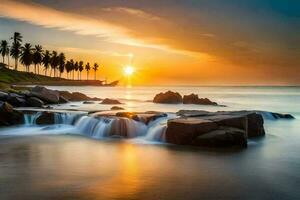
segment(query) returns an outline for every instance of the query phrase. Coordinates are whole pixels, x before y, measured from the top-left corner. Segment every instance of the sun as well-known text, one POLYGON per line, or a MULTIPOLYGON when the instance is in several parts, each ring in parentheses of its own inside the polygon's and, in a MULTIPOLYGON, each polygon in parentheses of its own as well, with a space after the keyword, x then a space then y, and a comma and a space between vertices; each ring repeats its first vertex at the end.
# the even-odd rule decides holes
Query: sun
POLYGON ((124 69, 124 74, 127 76, 131 76, 134 72, 134 70, 135 72, 134 67, 130 66, 126 66, 124 69))

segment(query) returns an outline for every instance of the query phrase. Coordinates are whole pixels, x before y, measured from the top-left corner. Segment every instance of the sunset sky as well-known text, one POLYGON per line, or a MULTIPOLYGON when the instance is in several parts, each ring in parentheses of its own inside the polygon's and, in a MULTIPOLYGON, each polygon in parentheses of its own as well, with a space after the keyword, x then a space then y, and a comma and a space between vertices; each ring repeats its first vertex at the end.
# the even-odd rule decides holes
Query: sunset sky
POLYGON ((0 40, 7 39, 16 31, 24 35, 23 43, 41 44, 44 49, 55 50, 65 53, 68 59, 73 58, 79 60, 100 63, 100 69, 98 75, 99 79, 107 77, 110 81, 117 79, 124 80, 123 68, 131 62, 136 69, 132 79, 134 85, 234 85, 238 84, 249 85, 293 85, 300 84, 300 1, 296 0, 161 0, 59 0, 26 0, 20 1, 0 0, 0 40))

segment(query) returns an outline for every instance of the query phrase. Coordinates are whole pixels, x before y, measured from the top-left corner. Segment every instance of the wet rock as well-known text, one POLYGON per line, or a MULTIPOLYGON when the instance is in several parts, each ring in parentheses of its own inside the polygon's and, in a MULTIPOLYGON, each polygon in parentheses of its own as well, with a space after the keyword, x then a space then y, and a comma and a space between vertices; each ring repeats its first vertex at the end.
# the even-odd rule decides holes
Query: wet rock
POLYGON ((165 93, 160 93, 155 96, 153 100, 154 103, 173 104, 177 104, 182 103, 183 99, 182 101, 182 97, 179 93, 175 92, 169 91, 165 93))
POLYGON ((0 91, 0 101, 7 101, 8 97, 8 93, 7 93, 0 91))
POLYGON ((58 91, 61 98, 65 99, 69 101, 71 101, 72 97, 72 93, 71 93, 67 91, 58 91))
POLYGON ((17 110, 13 109, 12 105, 6 102, 0 101, 0 126, 7 126, 20 124, 24 123, 24 118, 23 113, 17 110))
POLYGON ((173 144, 186 145, 192 145, 194 144, 197 137, 204 134, 218 129, 218 125, 214 122, 213 121, 196 118, 176 118, 178 119, 173 119, 168 121, 167 125, 166 136, 166 141, 173 144))
POLYGON ((294 116, 290 115, 292 114, 287 114, 275 113, 271 113, 274 118, 277 119, 295 119, 294 116))
POLYGON ((106 98, 100 103, 103 104, 123 104, 117 100, 113 99, 106 98))
POLYGON ((72 96, 70 100, 71 101, 84 101, 92 99, 91 98, 84 94, 79 92, 74 92, 73 91, 72 96))
POLYGON ((94 104, 96 102, 88 101, 84 101, 83 104, 94 104))
POLYGON ((38 86, 37 86, 33 88, 32 87, 31 94, 34 96, 39 98, 48 103, 59 103, 59 96, 60 96, 58 91, 51 90, 44 87, 38 86))
POLYGON ((25 107, 26 105, 26 101, 24 97, 20 95, 14 93, 10 93, 8 96, 7 101, 9 103, 15 107, 25 107))
POLYGON ((247 133, 248 137, 258 137, 263 136, 265 135, 264 124, 264 120, 261 114, 255 113, 249 113, 246 115, 248 120, 247 122, 248 124, 247 130, 249 131, 247 133))
POLYGON ((229 147, 238 146, 242 148, 246 148, 247 146, 247 139, 245 130, 238 129, 229 127, 223 127, 219 129, 202 135, 197 137, 193 143, 193 145, 207 147, 212 147, 216 148, 223 147, 229 147))
POLYGON ((124 108, 117 106, 113 106, 113 108, 112 106, 110 110, 126 110, 124 108))
POLYGON ((44 103, 43 101, 36 97, 31 97, 27 98, 26 104, 31 107, 43 107, 44 103))
POLYGON ((42 112, 41 115, 38 116, 36 120, 36 124, 41 125, 50 125, 55 123, 55 114, 51 112, 42 112))
POLYGON ((59 103, 62 104, 70 102, 64 97, 64 96, 60 96, 59 99, 59 103))
POLYGON ((166 113, 156 112, 144 112, 140 113, 136 112, 119 112, 115 114, 115 116, 120 117, 132 119, 136 121, 142 122, 147 125, 150 122, 162 117, 166 117, 167 115, 166 113))
POLYGON ((194 94, 189 94, 191 95, 184 95, 183 100, 183 104, 193 104, 208 105, 219 105, 215 102, 212 102, 212 101, 206 98, 199 98, 198 95, 194 94))

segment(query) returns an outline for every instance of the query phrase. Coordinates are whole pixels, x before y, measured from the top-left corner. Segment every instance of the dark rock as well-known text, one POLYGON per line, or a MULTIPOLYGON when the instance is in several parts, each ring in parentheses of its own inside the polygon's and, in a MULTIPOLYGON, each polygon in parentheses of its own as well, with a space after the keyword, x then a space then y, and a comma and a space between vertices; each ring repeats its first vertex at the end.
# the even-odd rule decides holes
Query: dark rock
POLYGON ((296 119, 290 114, 285 114, 275 113, 271 113, 274 118, 277 119, 296 119))
POLYGON ((249 113, 245 116, 247 116, 248 122, 248 131, 247 133, 248 137, 256 137, 263 136, 265 135, 264 124, 264 120, 261 114, 255 113, 249 113))
POLYGON ((38 86, 37 86, 33 88, 32 87, 31 94, 34 96, 39 98, 48 103, 59 103, 59 96, 60 96, 58 91, 51 90, 44 87, 38 86))
POLYGON ((94 104, 96 102, 88 101, 84 101, 83 104, 94 104))
POLYGON ((160 93, 155 96, 153 100, 154 103, 173 104, 177 104, 182 103, 183 99, 182 101, 182 97, 179 93, 175 92, 169 91, 165 93, 160 93))
POLYGON ((193 143, 193 145, 207 147, 215 147, 213 148, 226 147, 238 146, 246 149, 247 145, 247 140, 246 133, 244 130, 228 127, 222 127, 222 128, 202 135, 197 137, 193 143))
POLYGON ((162 117, 166 117, 167 115, 166 113, 156 112, 144 112, 140 113, 134 112, 119 112, 115 114, 116 117, 120 117, 127 118, 137 121, 142 122, 147 125, 150 122, 162 117))
POLYGON ((189 94, 191 95, 184 95, 183 100, 183 104, 194 104, 209 105, 219 105, 215 102, 212 102, 212 101, 206 98, 199 98, 198 95, 194 94, 189 94))
POLYGON ((117 100, 113 99, 106 98, 100 103, 103 104, 123 104, 117 100))
POLYGON ((117 106, 113 106, 113 108, 112 106, 110 110, 126 110, 124 108, 117 106))
POLYGON ((26 102, 28 106, 33 107, 42 107, 44 104, 44 102, 38 98, 36 97, 30 97, 26 100, 28 101, 26 102))
POLYGON ((72 96, 70 100, 71 101, 82 101, 91 100, 91 98, 84 94, 79 92, 74 92, 73 91, 72 96))
POLYGON ((204 134, 218 129, 218 125, 214 122, 213 121, 196 118, 176 118, 178 119, 173 119, 168 121, 166 133, 166 141, 170 143, 182 145, 193 145, 197 137, 204 134))
POLYGON ((24 117, 22 112, 13 109, 12 105, 8 104, 10 103, 0 101, 0 126, 7 126, 20 124, 24 123, 24 117))
POLYGON ((64 97, 64 96, 60 96, 59 99, 59 103, 62 104, 70 102, 64 97))
POLYGON ((23 96, 13 93, 10 93, 8 96, 8 100, 7 98, 8 103, 9 103, 14 106, 17 107, 25 107, 26 105, 26 101, 23 96))
POLYGON ((41 115, 38 116, 36 120, 36 124, 41 125, 50 125, 55 123, 55 113, 49 112, 42 112, 41 115))
POLYGON ((4 92, 0 91, 0 101, 7 101, 8 97, 8 94, 4 92))
POLYGON ((71 101, 72 97, 73 97, 72 93, 71 93, 67 91, 58 91, 60 96, 61 97, 69 101, 71 101))

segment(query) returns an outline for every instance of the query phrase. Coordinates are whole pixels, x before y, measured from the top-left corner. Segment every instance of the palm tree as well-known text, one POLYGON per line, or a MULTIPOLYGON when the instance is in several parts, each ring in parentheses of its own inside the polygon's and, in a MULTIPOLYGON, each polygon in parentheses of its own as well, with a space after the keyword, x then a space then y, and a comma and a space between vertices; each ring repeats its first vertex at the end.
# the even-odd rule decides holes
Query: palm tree
POLYGON ((50 75, 51 77, 52 75, 52 70, 54 70, 54 77, 56 77, 56 70, 58 66, 59 62, 58 61, 58 56, 56 51, 53 51, 52 54, 50 61, 51 70, 50 75))
POLYGON ((33 49, 30 43, 26 43, 22 48, 21 46, 21 51, 22 51, 20 56, 20 60, 22 64, 26 67, 26 71, 29 72, 29 68, 33 61, 33 49))
POLYGON ((81 81, 81 74, 84 69, 84 65, 83 61, 80 61, 79 64, 79 68, 80 78, 79 78, 81 81))
POLYGON ((42 62, 44 66, 45 74, 46 77, 47 75, 47 71, 49 67, 51 60, 51 55, 49 51, 47 50, 46 50, 43 56, 42 62))
MULTIPOLYGON (((79 63, 76 61, 74 65, 74 69, 76 72, 78 71, 79 67, 79 63)), ((73 72, 73 81, 74 79, 74 71, 73 72)), ((78 78, 77 77, 77 79, 78 79, 78 78)))
POLYGON ((73 59, 71 59, 70 62, 70 69, 72 72, 72 74, 73 78, 72 78, 74 81, 74 74, 75 64, 73 59))
MULTIPOLYGON (((2 40, 0 46, 0 52, 3 58, 3 65, 4 63, 5 56, 8 56, 8 62, 9 62, 9 49, 8 42, 6 40, 2 40)), ((8 63, 8 67, 9 67, 9 63, 8 63)))
POLYGON ((61 78, 61 74, 64 72, 65 66, 65 57, 64 53, 60 53, 58 57, 58 63, 60 75, 61 78))
POLYGON ((88 62, 85 67, 85 69, 87 72, 87 81, 89 78, 88 79, 89 76, 89 72, 91 68, 90 69, 90 65, 89 62, 88 62))
POLYGON ((13 37, 10 39, 13 39, 13 43, 11 48, 11 52, 10 54, 15 60, 15 70, 17 70, 18 66, 18 60, 21 52, 20 48, 21 48, 22 37, 20 33, 16 32, 15 32, 13 37))
POLYGON ((96 72, 98 69, 99 65, 96 63, 95 62, 93 67, 94 73, 94 80, 96 80, 96 72))
POLYGON ((67 61, 65 65, 65 67, 67 74, 67 79, 69 79, 69 72, 72 71, 72 65, 70 61, 67 61))
POLYGON ((43 53, 42 46, 40 45, 35 45, 33 56, 34 70, 36 75, 36 70, 37 72, 36 68, 38 65, 38 75, 39 73, 39 67, 43 60, 43 53))

